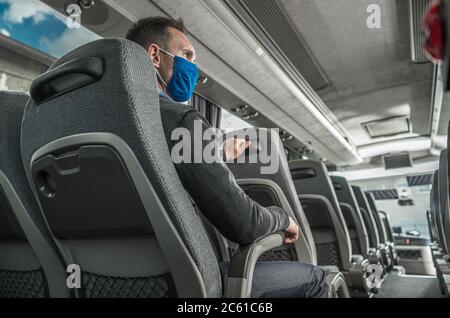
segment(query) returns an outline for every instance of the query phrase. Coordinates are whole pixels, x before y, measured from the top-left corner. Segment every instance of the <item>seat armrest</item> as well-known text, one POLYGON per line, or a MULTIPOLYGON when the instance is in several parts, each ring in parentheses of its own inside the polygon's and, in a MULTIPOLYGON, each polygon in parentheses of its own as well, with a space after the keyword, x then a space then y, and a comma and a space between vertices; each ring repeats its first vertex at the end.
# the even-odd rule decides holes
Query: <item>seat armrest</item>
POLYGON ((328 298, 351 298, 350 295, 345 279, 344 275, 340 272, 329 272, 326 277, 327 285, 328 283, 329 289, 328 298))
POLYGON ((326 272, 326 274, 335 273, 339 273, 340 271, 340 270, 337 266, 331 265, 326 265, 324 266, 318 266, 318 267, 326 272))
POLYGON ((381 252, 380 250, 374 248, 370 248, 368 252, 368 259, 370 264, 380 264, 381 262, 382 257, 381 252))
POLYGON ((225 297, 230 298, 250 298, 253 276, 255 265, 259 257, 265 252, 274 248, 282 246, 284 241, 284 232, 277 232, 267 236, 247 245, 240 245, 230 263, 230 267, 226 285, 225 297))

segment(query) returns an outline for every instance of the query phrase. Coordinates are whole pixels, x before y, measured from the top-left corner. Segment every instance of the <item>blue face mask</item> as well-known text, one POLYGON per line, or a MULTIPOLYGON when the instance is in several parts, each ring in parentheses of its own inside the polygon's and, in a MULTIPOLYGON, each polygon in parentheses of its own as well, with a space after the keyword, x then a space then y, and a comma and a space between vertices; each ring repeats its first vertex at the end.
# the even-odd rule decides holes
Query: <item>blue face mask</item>
POLYGON ((189 100, 192 96, 194 92, 198 79, 198 69, 197 65, 181 57, 172 55, 172 54, 162 49, 160 50, 174 58, 173 71, 172 75, 169 81, 166 85, 169 94, 172 99, 177 102, 185 102, 189 100))

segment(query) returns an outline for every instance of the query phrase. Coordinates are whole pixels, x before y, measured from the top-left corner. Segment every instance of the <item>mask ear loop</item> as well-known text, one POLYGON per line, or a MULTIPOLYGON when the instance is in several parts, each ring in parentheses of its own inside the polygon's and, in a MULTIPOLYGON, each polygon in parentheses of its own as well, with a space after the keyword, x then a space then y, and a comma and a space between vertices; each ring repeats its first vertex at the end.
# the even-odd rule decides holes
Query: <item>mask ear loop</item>
POLYGON ((167 88, 168 86, 167 84, 163 79, 159 72, 156 68, 154 68, 157 76, 157 79, 161 81, 163 85, 167 88))
MULTIPOLYGON (((154 68, 158 79, 159 79, 166 88, 168 87, 168 85, 164 80, 159 72, 156 68, 156 67, 154 68)), ((160 50, 161 51, 166 54, 172 57, 172 58, 176 57, 174 55, 167 51, 161 48, 159 48, 160 50)))

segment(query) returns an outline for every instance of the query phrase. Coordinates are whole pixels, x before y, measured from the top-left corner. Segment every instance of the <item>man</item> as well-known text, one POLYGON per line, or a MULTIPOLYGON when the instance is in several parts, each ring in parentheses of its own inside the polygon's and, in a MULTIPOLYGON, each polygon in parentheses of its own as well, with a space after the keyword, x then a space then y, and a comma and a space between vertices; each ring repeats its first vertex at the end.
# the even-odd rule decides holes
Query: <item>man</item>
MULTIPOLYGON (((214 225, 227 239, 240 244, 246 244, 277 231, 284 231, 286 244, 294 243, 298 239, 299 231, 297 224, 279 207, 264 208, 249 198, 237 184, 232 174, 224 163, 184 163, 174 164, 184 186, 206 219, 214 225)), ((193 134, 195 122, 200 123, 203 131, 210 128, 210 124, 194 108, 182 104, 192 97, 198 78, 195 50, 188 38, 186 29, 182 20, 174 20, 161 17, 152 17, 138 21, 128 33, 126 38, 141 45, 147 52, 153 64, 157 76, 160 93, 160 104, 162 121, 165 135, 170 151, 174 146, 175 142, 171 140, 172 131, 178 128, 185 128, 193 134)), ((327 288, 324 272, 316 267, 298 262, 259 262, 255 269, 252 290, 252 297, 327 297, 327 288)), ((237 158, 250 144, 244 140, 234 140, 225 144, 224 153, 227 160, 237 158)), ((226 276, 227 263, 220 267, 226 276)))

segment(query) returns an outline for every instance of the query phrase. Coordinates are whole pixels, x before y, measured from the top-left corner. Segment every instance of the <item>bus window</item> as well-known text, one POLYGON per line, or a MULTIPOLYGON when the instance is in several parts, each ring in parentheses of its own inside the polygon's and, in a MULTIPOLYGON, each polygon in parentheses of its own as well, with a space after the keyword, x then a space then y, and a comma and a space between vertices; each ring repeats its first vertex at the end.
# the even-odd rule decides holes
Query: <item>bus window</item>
POLYGON ((71 20, 37 0, 23 0, 19 1, 9 0, 0 0, 0 34, 6 37, 9 37, 32 48, 43 52, 54 57, 60 57, 79 46, 96 39, 100 38, 98 35, 81 26, 71 23, 71 20))
POLYGON ((252 125, 248 123, 224 109, 222 109, 222 116, 220 128, 227 132, 244 128, 248 128, 253 127, 252 125))

